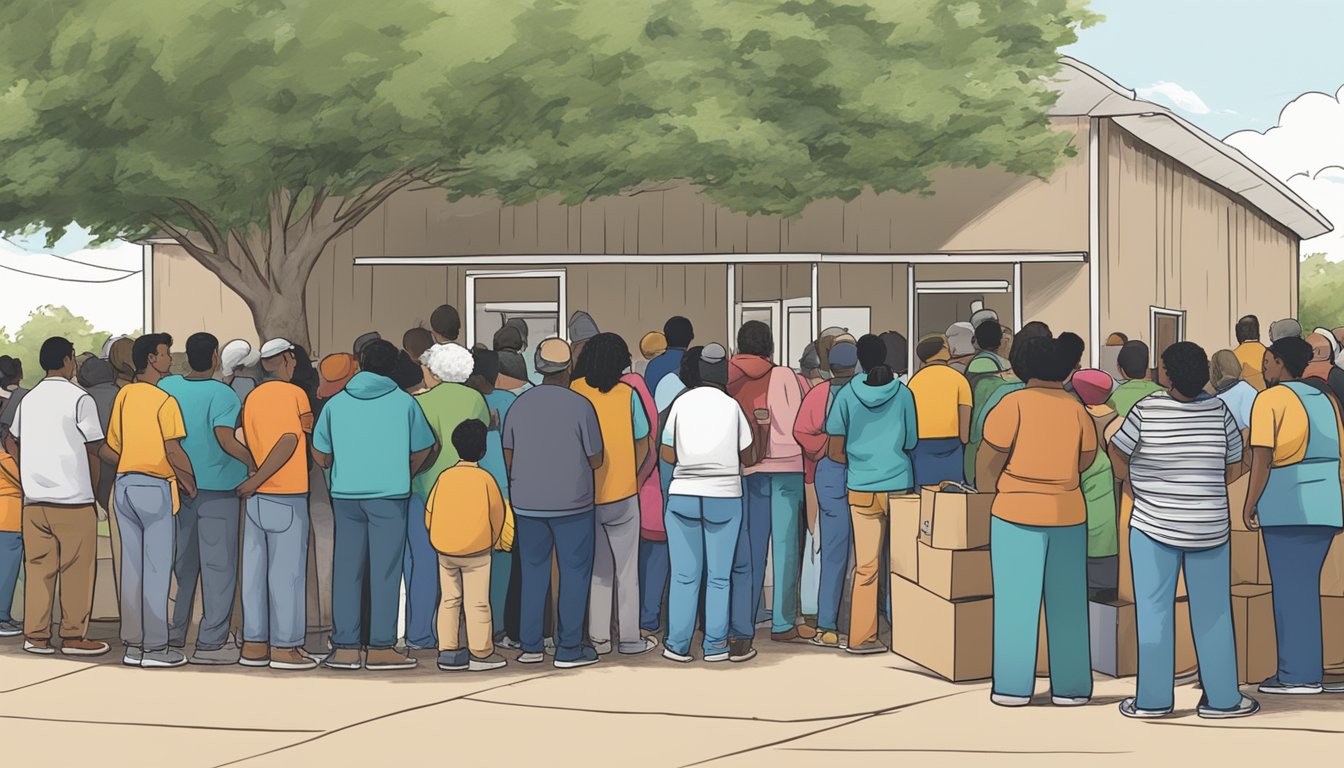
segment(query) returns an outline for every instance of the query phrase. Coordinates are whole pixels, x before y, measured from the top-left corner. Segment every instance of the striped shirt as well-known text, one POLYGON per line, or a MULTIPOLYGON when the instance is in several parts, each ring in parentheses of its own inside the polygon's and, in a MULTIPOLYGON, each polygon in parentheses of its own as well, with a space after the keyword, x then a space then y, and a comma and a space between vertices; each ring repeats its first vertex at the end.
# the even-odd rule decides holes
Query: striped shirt
POLYGON ((1166 393, 1156 393, 1137 402, 1110 443, 1130 459, 1130 482, 1134 497, 1131 525, 1162 544, 1185 549, 1205 549, 1226 543, 1230 536, 1229 508, 1225 476, 1226 466, 1241 462, 1243 451, 1242 436, 1227 406, 1220 399, 1210 398, 1192 402, 1179 402, 1166 393))

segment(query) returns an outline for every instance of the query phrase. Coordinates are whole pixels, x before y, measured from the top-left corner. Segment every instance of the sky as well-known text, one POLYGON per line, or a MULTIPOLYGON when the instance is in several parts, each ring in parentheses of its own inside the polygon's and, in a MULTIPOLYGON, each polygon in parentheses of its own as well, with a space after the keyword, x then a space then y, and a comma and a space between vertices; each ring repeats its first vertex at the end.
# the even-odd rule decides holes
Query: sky
POLYGON ((4 286, 3 299, 0 303, 0 327, 12 337, 33 310, 43 305, 65 306, 76 314, 86 317, 96 329, 115 334, 125 333, 141 328, 143 315, 142 247, 131 243, 119 242, 96 248, 90 247, 87 231, 73 228, 51 250, 45 247, 45 232, 20 237, 12 234, 0 239, 0 285, 4 286))

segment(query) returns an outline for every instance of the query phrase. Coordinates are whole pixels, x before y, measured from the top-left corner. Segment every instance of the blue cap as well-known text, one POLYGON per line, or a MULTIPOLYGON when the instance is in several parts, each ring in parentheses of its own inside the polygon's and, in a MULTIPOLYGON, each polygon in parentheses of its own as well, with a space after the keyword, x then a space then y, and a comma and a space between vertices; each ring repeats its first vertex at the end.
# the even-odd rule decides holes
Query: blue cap
POLYGON ((828 359, 830 370, 853 368, 858 365, 857 345, 849 342, 842 342, 833 346, 828 353, 828 359))

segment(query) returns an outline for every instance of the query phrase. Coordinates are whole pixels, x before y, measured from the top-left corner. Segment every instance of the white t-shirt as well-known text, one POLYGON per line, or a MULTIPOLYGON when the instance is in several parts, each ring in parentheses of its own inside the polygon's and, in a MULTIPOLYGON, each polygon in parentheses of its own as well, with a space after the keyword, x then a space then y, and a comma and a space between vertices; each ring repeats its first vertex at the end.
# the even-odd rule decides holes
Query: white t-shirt
POLYGON ((675 449, 677 460, 669 490, 669 494, 717 498, 740 498, 742 494, 740 451, 750 446, 753 440, 751 428, 739 404, 723 391, 711 386, 700 386, 682 393, 673 404, 660 442, 675 449))
POLYGON ((33 388, 20 403, 14 418, 12 432, 20 444, 20 478, 26 502, 46 504, 79 505, 94 503, 86 444, 104 439, 95 402, 87 392, 69 380, 50 376, 33 388))

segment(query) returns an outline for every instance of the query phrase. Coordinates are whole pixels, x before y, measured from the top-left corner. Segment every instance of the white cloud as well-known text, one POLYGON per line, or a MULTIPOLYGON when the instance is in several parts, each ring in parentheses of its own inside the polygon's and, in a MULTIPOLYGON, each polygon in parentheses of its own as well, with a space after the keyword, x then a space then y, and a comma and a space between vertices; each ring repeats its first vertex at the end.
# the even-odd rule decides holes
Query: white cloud
POLYGON ((1240 131, 1228 136, 1224 141, 1240 150, 1279 178, 1329 219, 1335 227, 1334 231, 1302 243, 1301 253, 1325 252, 1332 261, 1344 261, 1344 102, 1344 86, 1334 95, 1314 92, 1303 94, 1287 104, 1281 111, 1277 125, 1264 132, 1240 131))
POLYGON ((1206 115, 1211 113, 1211 109, 1198 94, 1176 83, 1163 81, 1159 81, 1148 87, 1135 89, 1137 96, 1143 99, 1166 103, 1182 111, 1195 115, 1206 115))

